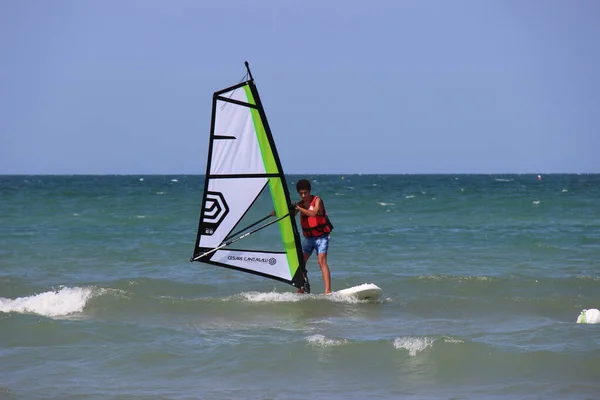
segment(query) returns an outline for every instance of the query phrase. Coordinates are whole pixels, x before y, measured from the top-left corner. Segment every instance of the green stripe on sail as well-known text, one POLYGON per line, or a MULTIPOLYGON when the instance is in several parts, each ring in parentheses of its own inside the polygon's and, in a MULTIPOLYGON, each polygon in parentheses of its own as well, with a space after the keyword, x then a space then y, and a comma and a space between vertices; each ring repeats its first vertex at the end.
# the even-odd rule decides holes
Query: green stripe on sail
MULTIPOLYGON (((275 156, 270 144, 258 109, 251 108, 250 110, 266 173, 280 174, 275 161, 275 156)), ((278 222, 281 234, 282 242, 285 250, 290 271, 290 276, 293 278, 300 264, 296 247, 293 229, 291 221, 292 215, 288 218, 284 218, 278 222)), ((269 178, 269 185, 272 195, 274 208, 278 218, 290 212, 285 196, 282 179, 278 177, 269 178)), ((245 85, 244 88, 249 104, 256 104, 249 85, 245 85)))

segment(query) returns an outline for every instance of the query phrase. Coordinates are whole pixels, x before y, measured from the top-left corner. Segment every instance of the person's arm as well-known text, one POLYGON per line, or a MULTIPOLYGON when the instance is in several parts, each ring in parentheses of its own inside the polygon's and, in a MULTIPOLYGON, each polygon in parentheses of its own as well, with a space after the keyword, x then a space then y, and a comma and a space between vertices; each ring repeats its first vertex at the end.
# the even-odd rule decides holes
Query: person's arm
POLYGON ((308 216, 309 217, 314 217, 318 215, 322 215, 322 201, 320 197, 317 197, 312 210, 307 209, 303 208, 300 204, 296 207, 297 210, 303 214, 308 216))

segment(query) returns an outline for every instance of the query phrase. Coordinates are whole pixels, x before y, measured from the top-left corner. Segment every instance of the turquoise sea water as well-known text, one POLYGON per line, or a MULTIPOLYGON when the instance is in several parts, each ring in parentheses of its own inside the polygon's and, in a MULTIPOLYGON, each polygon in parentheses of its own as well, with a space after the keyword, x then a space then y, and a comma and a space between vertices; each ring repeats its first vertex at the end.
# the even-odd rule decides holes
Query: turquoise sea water
MULTIPOLYGON (((384 290, 382 301, 362 303, 318 294, 296 295, 292 286, 231 270, 189 262, 195 240, 203 181, 202 176, 0 176, 0 399, 397 399, 479 398, 492 399, 596 399, 600 390, 600 324, 574 324, 582 308, 600 308, 600 175, 544 175, 541 180, 531 175, 312 175, 313 193, 323 196, 334 225, 329 256, 334 290, 373 281, 384 290)), ((314 293, 322 292, 322 281, 315 260, 310 260, 309 273, 314 293)), ((288 176, 292 194, 298 176, 288 176)))

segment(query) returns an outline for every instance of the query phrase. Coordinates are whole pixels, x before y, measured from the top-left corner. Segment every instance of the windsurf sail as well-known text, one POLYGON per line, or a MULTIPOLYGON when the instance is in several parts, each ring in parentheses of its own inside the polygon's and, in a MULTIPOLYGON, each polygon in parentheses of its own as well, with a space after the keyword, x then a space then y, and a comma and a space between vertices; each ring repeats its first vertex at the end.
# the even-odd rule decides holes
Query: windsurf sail
POLYGON ((213 94, 210 134, 206 171, 196 243, 191 261, 197 261, 254 274, 287 283, 306 292, 310 291, 298 232, 286 180, 264 109, 247 62, 247 74, 243 81, 213 94))

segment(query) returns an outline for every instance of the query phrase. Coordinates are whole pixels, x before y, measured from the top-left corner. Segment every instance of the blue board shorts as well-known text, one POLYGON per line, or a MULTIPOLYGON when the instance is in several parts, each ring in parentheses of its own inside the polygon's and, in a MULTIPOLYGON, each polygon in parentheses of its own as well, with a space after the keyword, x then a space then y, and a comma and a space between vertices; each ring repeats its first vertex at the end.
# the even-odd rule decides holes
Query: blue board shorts
POLYGON ((329 234, 327 234, 314 238, 304 238, 302 244, 302 249, 304 254, 311 255, 315 248, 317 254, 323 253, 327 253, 329 244, 329 240, 330 238, 329 234))

